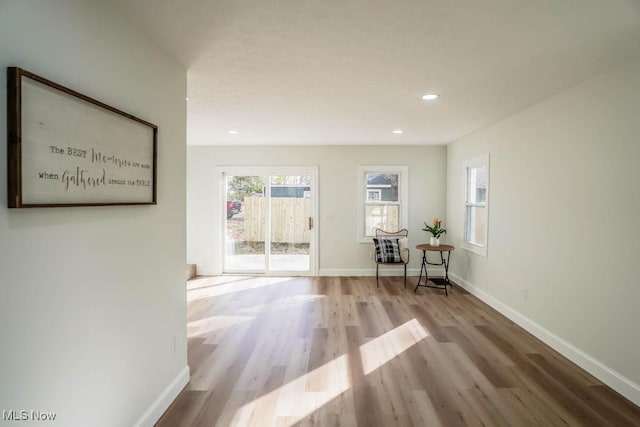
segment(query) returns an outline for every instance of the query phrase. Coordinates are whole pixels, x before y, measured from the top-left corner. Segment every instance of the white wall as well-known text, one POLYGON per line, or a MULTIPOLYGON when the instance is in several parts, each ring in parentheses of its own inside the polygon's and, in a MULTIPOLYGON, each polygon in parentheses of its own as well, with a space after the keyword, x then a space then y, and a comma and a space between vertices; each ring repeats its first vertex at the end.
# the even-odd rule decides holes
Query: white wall
MULTIPOLYGON (((56 411, 57 421, 46 425, 73 426, 131 426, 186 366, 185 217, 186 71, 172 62, 113 11, 107 2, 79 0, 38 1, 0 1, 0 63, 3 82, 7 65, 22 67, 159 125, 158 206, 71 208, 8 210, 6 206, 6 83, 0 84, 0 306, 0 409, 56 411), (174 352, 174 335, 179 346, 174 352)), ((22 421, 21 425, 42 424, 22 421)))
MULTIPOLYGON (((372 274, 375 270, 375 265, 369 257, 373 244, 357 243, 357 174, 359 165, 407 165, 409 169, 409 241, 412 249, 416 244, 426 241, 427 235, 421 229, 425 221, 431 221, 434 216, 443 216, 445 210, 446 146, 330 146, 296 147, 290 146, 268 147, 190 146, 187 151, 188 174, 187 197, 188 262, 198 264, 198 274, 217 274, 221 272, 221 237, 220 215, 222 211, 220 191, 220 176, 216 174, 216 166, 319 166, 319 273, 328 275, 339 274, 372 274)), ((421 255, 413 248, 409 268, 419 270, 421 255)))
POLYGON ((462 161, 490 152, 490 207, 488 258, 483 258, 463 250, 456 250, 451 267, 456 276, 519 316, 540 332, 554 334, 565 352, 574 345, 576 360, 601 376, 640 404, 640 328, 640 294, 638 261, 640 236, 640 191, 638 175, 640 160, 640 63, 636 62, 602 75, 449 145, 448 150, 448 201, 447 216, 450 234, 454 244, 461 247, 464 218, 464 174, 462 161), (617 381, 609 368, 625 377, 617 381), (524 299, 523 288, 528 288, 528 299, 524 299))

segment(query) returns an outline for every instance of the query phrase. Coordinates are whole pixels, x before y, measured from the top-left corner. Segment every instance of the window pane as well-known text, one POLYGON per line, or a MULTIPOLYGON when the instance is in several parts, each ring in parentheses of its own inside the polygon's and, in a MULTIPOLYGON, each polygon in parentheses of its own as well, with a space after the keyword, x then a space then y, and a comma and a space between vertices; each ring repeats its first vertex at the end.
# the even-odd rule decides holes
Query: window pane
POLYGON ((486 203, 487 183, 487 164, 467 168, 468 170, 468 179, 467 186, 468 190, 467 199, 469 203, 486 203))
POLYGON ((310 194, 311 184, 311 175, 300 175, 298 176, 271 176, 271 196, 269 200, 270 206, 270 237, 271 243, 270 248, 269 267, 270 271, 308 271, 310 263, 310 247, 311 231, 309 227, 309 219, 312 215, 310 194))
POLYGON ((263 176, 231 176, 227 175, 225 179, 226 189, 226 235, 225 256, 226 262, 225 269, 230 272, 253 271, 263 272, 265 268, 266 255, 264 239, 265 218, 264 199, 263 195, 265 186, 263 176))
POLYGON ((366 183, 366 200, 379 200, 385 202, 399 202, 399 197, 398 185, 399 181, 399 174, 370 173, 366 173, 365 179, 366 183), (370 191, 375 191, 380 193, 380 199, 369 199, 370 191))
POLYGON ((394 232, 399 230, 399 205, 367 205, 365 208, 365 218, 366 222, 365 227, 365 236, 375 236, 374 228, 380 228, 386 231, 394 232))
POLYGON ((381 201, 381 190, 377 189, 375 190, 367 190, 367 201, 381 201))
POLYGON ((486 233, 487 211, 486 207, 482 206, 467 206, 467 215, 466 234, 465 239, 467 242, 483 246, 486 246, 486 233))

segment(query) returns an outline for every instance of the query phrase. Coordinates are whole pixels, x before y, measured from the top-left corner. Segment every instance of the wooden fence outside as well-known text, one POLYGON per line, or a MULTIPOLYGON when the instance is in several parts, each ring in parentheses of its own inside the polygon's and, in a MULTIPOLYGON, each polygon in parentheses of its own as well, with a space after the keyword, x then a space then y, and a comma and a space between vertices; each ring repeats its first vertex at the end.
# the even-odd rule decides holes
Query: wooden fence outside
POLYGON ((368 205, 365 207, 366 223, 366 229, 371 235, 375 235, 375 229, 379 228, 386 231, 393 232, 398 231, 398 227, 400 223, 399 212, 400 207, 397 205, 368 205))
MULTIPOLYGON (((294 198, 272 197, 271 202, 271 241, 275 243, 310 243, 310 231, 308 225, 309 217, 311 217, 311 200, 307 198, 294 198)), ((249 242, 264 242, 264 235, 265 197, 249 196, 244 198, 244 237, 249 242)))

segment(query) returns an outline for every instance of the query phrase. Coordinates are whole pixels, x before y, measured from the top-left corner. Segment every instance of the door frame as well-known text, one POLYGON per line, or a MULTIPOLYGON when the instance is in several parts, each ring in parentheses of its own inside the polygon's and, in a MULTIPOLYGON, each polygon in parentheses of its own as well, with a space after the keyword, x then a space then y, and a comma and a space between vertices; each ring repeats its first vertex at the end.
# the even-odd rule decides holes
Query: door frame
MULTIPOLYGON (((318 276, 318 248, 319 234, 318 203, 319 199, 318 166, 221 166, 216 168, 216 175, 219 182, 221 214, 220 219, 221 252, 219 261, 223 274, 235 275, 240 274, 272 276, 318 276), (311 215, 313 223, 310 239, 309 271, 270 271, 269 267, 271 246, 270 241, 270 230, 271 224, 270 217, 271 203, 266 202, 265 229, 267 233, 265 240, 269 240, 268 245, 265 241, 265 271, 229 271, 226 267, 226 247, 227 243, 226 216, 226 202, 227 192, 225 175, 240 176, 262 176, 268 178, 272 175, 309 175, 311 179, 311 215)), ((270 193, 264 200, 271 201, 270 193)), ((271 185, 268 179, 267 186, 271 185)))

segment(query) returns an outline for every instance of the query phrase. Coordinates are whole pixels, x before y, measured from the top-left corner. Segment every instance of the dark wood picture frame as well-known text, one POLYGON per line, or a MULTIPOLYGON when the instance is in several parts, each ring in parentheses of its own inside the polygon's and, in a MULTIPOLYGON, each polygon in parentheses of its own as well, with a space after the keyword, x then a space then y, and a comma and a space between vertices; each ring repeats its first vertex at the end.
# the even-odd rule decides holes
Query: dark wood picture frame
POLYGON ((134 205, 157 205, 157 177, 158 127, 146 121, 18 67, 7 67, 7 132, 8 208, 134 205), (38 112, 32 114, 31 125, 35 119, 42 127, 31 133, 39 135, 25 148, 23 138, 27 124, 24 115, 26 106, 23 97, 23 81, 36 87, 34 93, 42 93, 62 106, 52 114, 61 116, 49 123, 39 117, 52 110, 37 104, 31 95, 31 107, 38 112), (96 132, 103 132, 94 136, 90 124, 79 133, 78 116, 65 123, 67 112, 91 115, 89 123, 98 122, 104 119, 105 125, 96 127, 96 132), (73 161, 80 162, 77 169, 58 174, 73 161), (27 181, 30 194, 25 189, 25 165, 30 167, 27 181), (115 127, 118 131, 117 137, 106 131, 115 127), (80 145, 68 146, 67 141, 81 141, 80 145), (56 130, 47 134, 47 128, 56 130), (102 175, 90 177, 91 173, 102 175), (96 151, 96 140, 100 151, 96 151), (32 171, 43 169, 36 174, 32 171))

